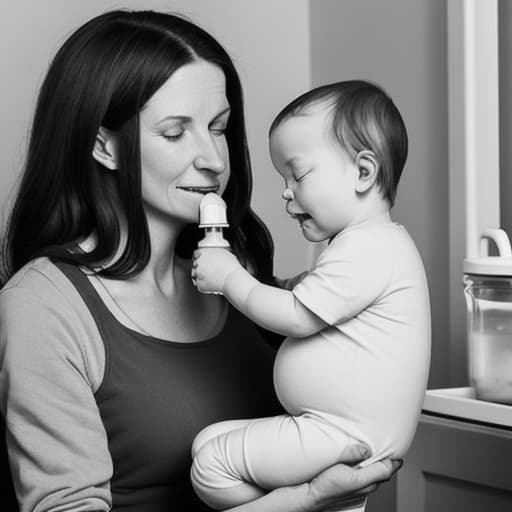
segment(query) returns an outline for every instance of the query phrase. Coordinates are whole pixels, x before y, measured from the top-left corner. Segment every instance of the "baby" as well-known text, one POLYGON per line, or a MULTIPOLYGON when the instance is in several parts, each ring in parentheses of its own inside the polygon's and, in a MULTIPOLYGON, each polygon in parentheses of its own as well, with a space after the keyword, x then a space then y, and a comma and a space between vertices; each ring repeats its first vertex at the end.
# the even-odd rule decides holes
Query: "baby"
POLYGON ((301 95, 281 111, 270 127, 270 153, 274 166, 284 179, 286 210, 298 222, 305 238, 311 242, 329 241, 312 270, 292 279, 282 281, 279 288, 262 284, 247 272, 228 249, 198 249, 194 254, 192 276, 200 292, 221 292, 234 306, 260 326, 287 336, 276 357, 273 379, 278 398, 288 414, 275 417, 224 422, 207 427, 194 439, 192 481, 197 494, 209 505, 220 510, 253 500, 271 489, 309 481, 326 468, 339 462, 346 444, 362 442, 370 447, 372 455, 364 464, 388 457, 401 459, 412 441, 423 401, 430 361, 430 313, 427 283, 422 262, 414 243, 403 226, 391 221, 390 212, 407 155, 408 141, 403 119, 393 102, 378 86, 362 81, 346 81, 323 86, 301 95))

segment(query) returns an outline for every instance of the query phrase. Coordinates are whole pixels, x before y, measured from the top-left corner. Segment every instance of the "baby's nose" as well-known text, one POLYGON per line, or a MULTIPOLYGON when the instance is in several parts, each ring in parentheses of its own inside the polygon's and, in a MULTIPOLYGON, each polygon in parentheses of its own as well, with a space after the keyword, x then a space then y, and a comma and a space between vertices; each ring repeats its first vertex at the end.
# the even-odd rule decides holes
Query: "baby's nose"
POLYGON ((282 198, 287 201, 293 200, 294 199, 294 195, 292 190, 286 187, 282 193, 282 198))

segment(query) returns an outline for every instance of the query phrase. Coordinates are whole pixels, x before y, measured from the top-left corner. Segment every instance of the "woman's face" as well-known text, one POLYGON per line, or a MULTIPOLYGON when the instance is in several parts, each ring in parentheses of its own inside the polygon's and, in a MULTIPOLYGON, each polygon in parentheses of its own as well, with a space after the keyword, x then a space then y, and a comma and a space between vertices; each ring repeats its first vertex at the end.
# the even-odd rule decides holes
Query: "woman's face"
POLYGON ((230 174, 228 149, 225 134, 230 108, 226 95, 224 72, 218 67, 205 61, 199 60, 179 68, 151 98, 140 113, 141 175, 142 196, 148 219, 154 216, 172 218, 183 224, 198 222, 200 201, 207 192, 215 192, 221 195, 225 190, 230 174))

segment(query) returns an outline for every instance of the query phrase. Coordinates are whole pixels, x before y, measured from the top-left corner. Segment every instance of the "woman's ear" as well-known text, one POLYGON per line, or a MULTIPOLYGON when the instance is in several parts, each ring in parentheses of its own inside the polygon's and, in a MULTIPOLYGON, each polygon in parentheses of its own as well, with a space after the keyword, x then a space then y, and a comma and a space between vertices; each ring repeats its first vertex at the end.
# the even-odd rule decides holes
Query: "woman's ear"
POLYGON ((116 170, 118 167, 117 162, 118 158, 117 151, 117 139, 115 133, 103 127, 100 127, 98 131, 92 153, 94 159, 105 167, 111 170, 116 170))
POLYGON ((357 154, 355 162, 359 171, 359 176, 356 185, 356 191, 359 193, 365 193, 373 186, 377 178, 379 170, 379 163, 373 151, 369 150, 362 150, 357 154))

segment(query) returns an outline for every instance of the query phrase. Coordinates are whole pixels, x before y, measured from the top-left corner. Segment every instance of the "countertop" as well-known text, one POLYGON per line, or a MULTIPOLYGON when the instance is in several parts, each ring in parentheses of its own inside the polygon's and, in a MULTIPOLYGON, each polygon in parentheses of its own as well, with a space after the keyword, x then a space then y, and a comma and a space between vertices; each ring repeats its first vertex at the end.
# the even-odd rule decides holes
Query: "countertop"
POLYGON ((503 427, 512 428, 512 406, 479 400, 476 400, 474 390, 470 387, 464 387, 462 388, 453 388, 433 389, 427 390, 423 406, 423 413, 427 413, 439 414, 461 419, 464 421, 473 421, 485 423, 503 427))

